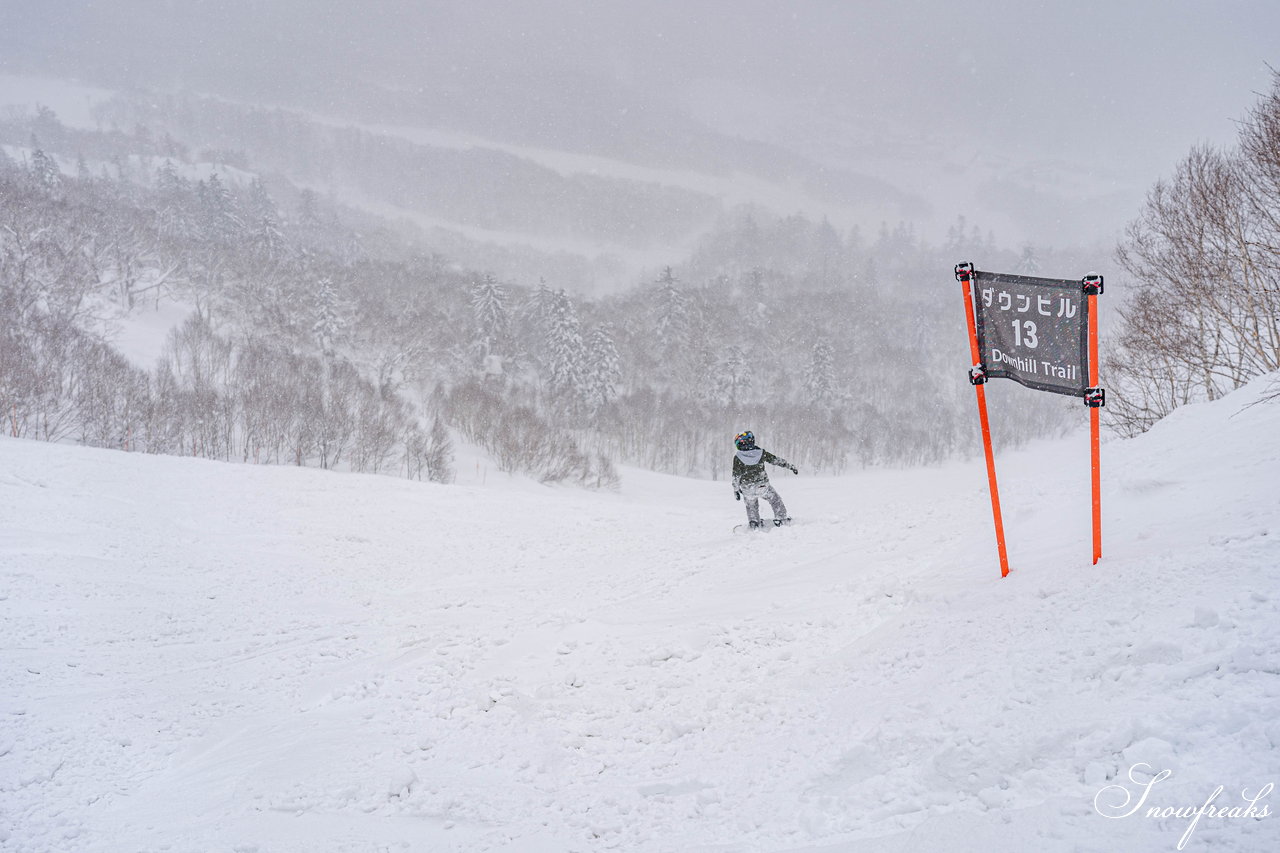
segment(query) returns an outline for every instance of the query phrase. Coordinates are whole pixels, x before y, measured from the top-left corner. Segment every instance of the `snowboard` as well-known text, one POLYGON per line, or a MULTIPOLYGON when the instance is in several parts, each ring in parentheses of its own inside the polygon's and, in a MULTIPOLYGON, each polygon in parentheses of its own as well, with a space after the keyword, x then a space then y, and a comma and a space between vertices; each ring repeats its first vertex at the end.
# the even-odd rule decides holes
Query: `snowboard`
MULTIPOLYGON (((734 526, 733 533, 760 533, 777 529, 778 526, 773 523, 772 519, 765 519, 762 527, 756 528, 752 528, 745 523, 734 526)), ((787 527, 794 523, 793 519, 788 519, 781 527, 787 527)))

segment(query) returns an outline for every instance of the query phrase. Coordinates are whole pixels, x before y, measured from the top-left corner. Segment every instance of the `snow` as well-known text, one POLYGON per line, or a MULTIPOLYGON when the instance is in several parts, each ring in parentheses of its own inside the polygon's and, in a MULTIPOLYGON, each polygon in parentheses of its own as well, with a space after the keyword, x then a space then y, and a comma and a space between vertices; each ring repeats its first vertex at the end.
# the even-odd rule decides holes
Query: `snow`
MULTIPOLYGON (((1143 807, 1200 807, 1221 784, 1217 805, 1246 806, 1280 771, 1280 403, 1251 404, 1267 387, 1262 380, 1220 401, 1181 409, 1144 436, 1103 444, 1104 559, 1091 566, 1087 432, 997 456, 1012 574, 999 578, 982 461, 926 469, 869 471, 836 478, 770 473, 798 523, 760 536, 731 534, 743 514, 728 485, 625 470, 619 494, 544 487, 493 472, 453 486, 309 469, 238 465, 0 438, 0 847, 7 851, 594 851, 1176 850, 1191 820, 1120 812, 1120 797, 1167 768, 1143 807)), ((1265 794, 1268 817, 1201 817, 1184 848, 1255 852, 1280 848, 1280 795, 1265 794)))
POLYGON ((171 333, 182 326, 196 310, 192 304, 164 297, 155 300, 142 298, 134 309, 112 321, 107 334, 114 348, 132 364, 140 369, 151 371, 156 367, 171 333))

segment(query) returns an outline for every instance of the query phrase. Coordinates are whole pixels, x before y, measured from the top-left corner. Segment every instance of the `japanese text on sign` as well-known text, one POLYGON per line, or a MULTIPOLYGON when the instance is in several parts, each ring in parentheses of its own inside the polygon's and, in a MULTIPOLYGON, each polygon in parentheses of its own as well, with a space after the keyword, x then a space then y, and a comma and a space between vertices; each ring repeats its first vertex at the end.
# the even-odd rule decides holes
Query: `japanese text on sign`
POLYGON ((1048 279, 974 271, 977 296, 977 332, 983 370, 989 378, 1009 378, 1031 388, 1075 396, 1083 396, 1088 375, 1087 352, 1087 304, 1080 281, 1048 279))

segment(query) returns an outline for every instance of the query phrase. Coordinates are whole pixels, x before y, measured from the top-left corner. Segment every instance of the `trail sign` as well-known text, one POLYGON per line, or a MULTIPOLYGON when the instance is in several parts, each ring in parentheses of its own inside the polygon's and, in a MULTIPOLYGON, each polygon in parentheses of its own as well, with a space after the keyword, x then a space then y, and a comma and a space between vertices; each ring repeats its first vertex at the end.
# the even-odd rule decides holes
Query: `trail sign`
POLYGON ((1061 280, 996 273, 974 270, 976 326, 982 372, 987 378, 1009 378, 1029 388, 1084 398, 1089 385, 1089 301, 1081 280, 1061 280))
POLYGON ((971 366, 968 376, 975 389, 988 474, 990 496, 1002 577, 1009 571, 984 386, 988 378, 1009 378, 1027 387, 1082 398, 1090 413, 1091 476, 1094 565, 1101 557, 1100 441, 1099 408, 1105 404, 1105 390, 1098 385, 1098 361, 1096 297, 1103 292, 1103 276, 1091 274, 1079 280, 1062 280, 978 271, 968 262, 955 265, 955 278, 962 283, 970 340, 971 366))

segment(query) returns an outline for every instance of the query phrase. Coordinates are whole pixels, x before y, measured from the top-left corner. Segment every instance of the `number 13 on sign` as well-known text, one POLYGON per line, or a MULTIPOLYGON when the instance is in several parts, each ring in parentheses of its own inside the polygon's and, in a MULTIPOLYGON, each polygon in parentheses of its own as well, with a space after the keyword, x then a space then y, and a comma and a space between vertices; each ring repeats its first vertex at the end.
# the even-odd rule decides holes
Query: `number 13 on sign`
POLYGON ((1028 320, 1020 320, 1014 319, 1012 323, 1014 331, 1015 346, 1025 346, 1028 348, 1036 348, 1038 344, 1037 330, 1037 326, 1035 322, 1028 320))

